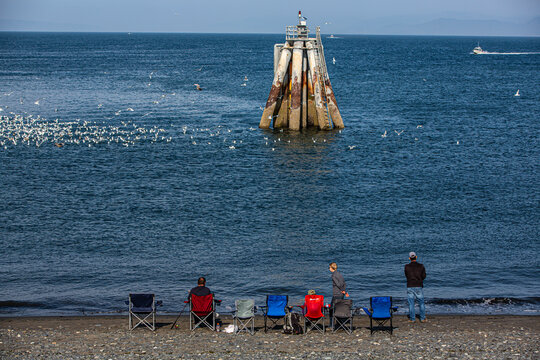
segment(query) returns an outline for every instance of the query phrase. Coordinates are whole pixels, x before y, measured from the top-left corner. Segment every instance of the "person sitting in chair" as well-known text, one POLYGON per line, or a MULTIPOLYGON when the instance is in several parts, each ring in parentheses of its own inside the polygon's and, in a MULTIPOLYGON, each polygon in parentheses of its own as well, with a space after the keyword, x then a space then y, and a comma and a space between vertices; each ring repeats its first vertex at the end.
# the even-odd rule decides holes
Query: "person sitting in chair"
POLYGON ((206 280, 203 276, 198 279, 198 286, 195 287, 191 289, 188 295, 188 300, 191 294, 193 294, 197 296, 204 296, 208 295, 212 293, 208 287, 206 287, 206 280))
MULTIPOLYGON (((303 304, 299 306, 301 308, 302 312, 303 315, 304 313, 304 316, 307 310, 307 307, 305 303, 305 301, 303 304)), ((316 294, 315 290, 312 289, 307 292, 307 295, 316 295, 316 294)))
MULTIPOLYGON (((206 286, 206 279, 203 277, 199 277, 197 286, 191 289, 188 295, 188 300, 189 300, 192 294, 196 296, 206 296, 212 294, 211 290, 207 287, 206 286)), ((212 326, 217 325, 221 326, 222 325, 222 321, 220 319, 216 319, 216 323, 211 322, 212 326)), ((216 303, 216 305, 220 305, 221 301, 222 300, 218 300, 214 299, 216 303)), ((220 315, 216 313, 216 317, 220 315)))

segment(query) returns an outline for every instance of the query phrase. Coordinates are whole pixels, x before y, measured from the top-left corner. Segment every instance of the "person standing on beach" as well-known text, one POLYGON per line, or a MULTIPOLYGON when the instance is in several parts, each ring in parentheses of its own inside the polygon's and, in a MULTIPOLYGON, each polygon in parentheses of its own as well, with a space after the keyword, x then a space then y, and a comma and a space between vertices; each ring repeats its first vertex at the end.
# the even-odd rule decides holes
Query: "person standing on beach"
POLYGON ((342 274, 337 271, 337 263, 333 262, 329 264, 329 269, 332 274, 331 276, 332 280, 332 296, 330 312, 330 318, 332 318, 334 303, 336 300, 343 299, 346 297, 349 297, 349 295, 346 291, 346 283, 342 274))
POLYGON ((409 306, 409 322, 415 322, 415 300, 417 300, 419 304, 420 318, 420 322, 425 322, 426 320, 424 299, 423 286, 423 281, 426 277, 426 273, 424 265, 417 262, 417 257, 415 252, 410 252, 409 257, 410 263, 405 266, 404 270, 407 281, 407 298, 409 306))

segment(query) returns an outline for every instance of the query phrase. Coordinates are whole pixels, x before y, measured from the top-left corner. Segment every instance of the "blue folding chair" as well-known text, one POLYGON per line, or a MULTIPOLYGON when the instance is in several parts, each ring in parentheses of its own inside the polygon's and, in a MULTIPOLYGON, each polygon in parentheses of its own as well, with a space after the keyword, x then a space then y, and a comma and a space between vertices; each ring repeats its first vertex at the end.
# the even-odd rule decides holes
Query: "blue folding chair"
POLYGON ((262 307, 263 311, 265 332, 269 329, 273 329, 275 326, 279 325, 279 320, 283 319, 285 325, 285 319, 287 314, 288 308, 288 295, 268 295, 266 301, 266 306, 262 307), (268 320, 270 320, 271 324, 270 326, 266 325, 268 320))
POLYGON ((392 297, 370 297, 370 309, 363 308, 364 312, 369 316, 370 320, 370 327, 371 335, 375 331, 389 331, 391 335, 393 332, 392 316, 393 312, 397 311, 397 307, 392 307, 392 297), (389 321, 391 326, 384 326, 389 321), (374 320, 377 326, 373 326, 373 322, 374 320))
POLYGON ((155 332, 156 310, 156 305, 159 306, 163 303, 160 301, 156 302, 154 294, 129 294, 129 301, 127 302, 129 306, 129 327, 131 331, 140 325, 144 325, 151 330, 155 332))

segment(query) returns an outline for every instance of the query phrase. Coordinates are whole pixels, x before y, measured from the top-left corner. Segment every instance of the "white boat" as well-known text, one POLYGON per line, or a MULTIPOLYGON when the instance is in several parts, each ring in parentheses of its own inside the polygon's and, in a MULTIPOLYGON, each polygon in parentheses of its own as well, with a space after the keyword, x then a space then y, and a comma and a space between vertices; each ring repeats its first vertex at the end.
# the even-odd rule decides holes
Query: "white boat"
POLYGON ((472 54, 487 54, 488 52, 484 50, 478 45, 478 46, 474 48, 472 52, 474 53, 472 54))

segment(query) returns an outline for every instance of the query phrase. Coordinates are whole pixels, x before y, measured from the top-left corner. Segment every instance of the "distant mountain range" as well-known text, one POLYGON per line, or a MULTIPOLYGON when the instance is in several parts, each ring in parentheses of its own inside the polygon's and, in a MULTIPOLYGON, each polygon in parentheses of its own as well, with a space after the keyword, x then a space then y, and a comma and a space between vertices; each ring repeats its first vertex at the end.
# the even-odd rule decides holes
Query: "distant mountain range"
MULTIPOLYGON (((332 33, 340 34, 371 34, 394 35, 450 35, 473 36, 540 36, 540 16, 524 23, 496 20, 474 20, 469 17, 465 20, 448 17, 440 17, 434 20, 424 21, 417 19, 398 17, 394 17, 364 20, 351 18, 333 26, 332 33), (350 24, 356 24, 355 28, 350 26, 350 24)), ((27 21, 0 19, 0 31, 63 31, 67 32, 76 31, 86 32, 99 31, 151 31, 167 32, 186 31, 177 28, 177 24, 143 27, 136 25, 129 29, 108 24, 102 26, 82 24, 56 23, 41 21, 27 21)), ((213 27, 211 32, 250 32, 243 29, 259 29, 263 32, 274 32, 276 24, 251 24, 247 21, 239 26, 230 27, 229 24, 213 27)), ((328 28, 322 31, 331 33, 328 28)))
POLYGON ((526 23, 517 23, 494 20, 463 20, 448 18, 439 18, 435 20, 413 25, 391 25, 378 29, 378 33, 391 34, 426 35, 465 35, 488 36, 540 36, 540 16, 526 23))
POLYGON ((92 27, 85 25, 77 24, 57 23, 42 21, 26 21, 18 20, 0 19, 0 31, 34 31, 69 32, 78 31, 82 32, 87 31, 92 31, 92 27))

